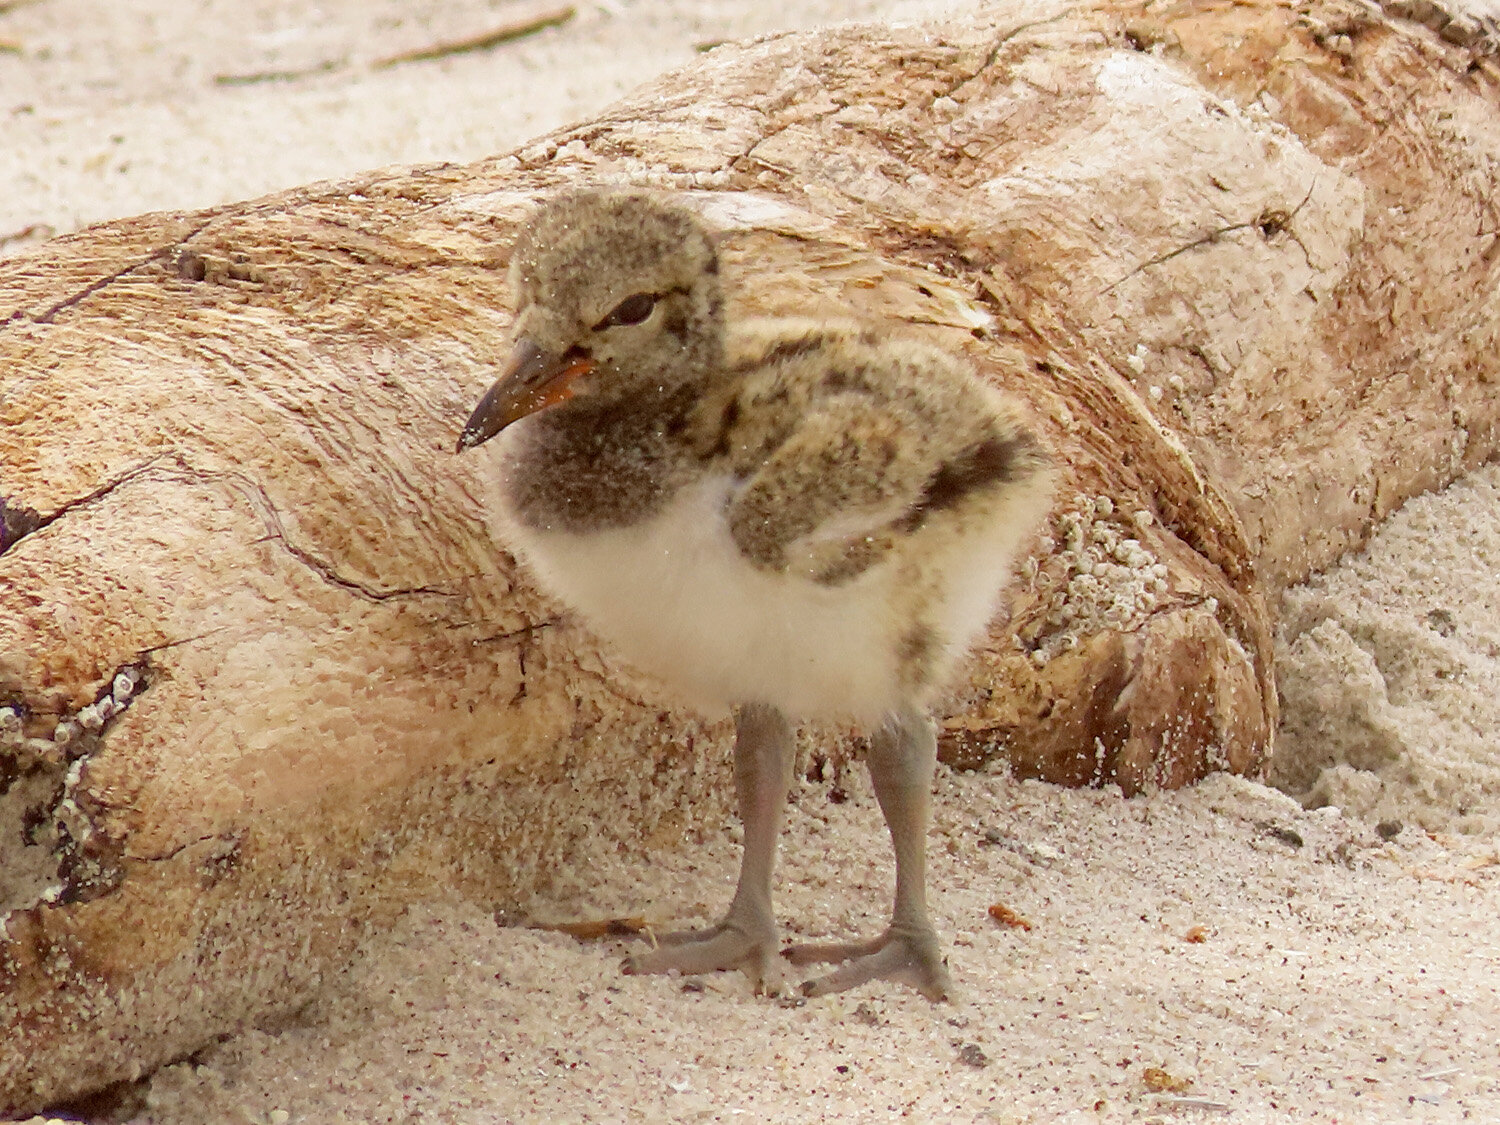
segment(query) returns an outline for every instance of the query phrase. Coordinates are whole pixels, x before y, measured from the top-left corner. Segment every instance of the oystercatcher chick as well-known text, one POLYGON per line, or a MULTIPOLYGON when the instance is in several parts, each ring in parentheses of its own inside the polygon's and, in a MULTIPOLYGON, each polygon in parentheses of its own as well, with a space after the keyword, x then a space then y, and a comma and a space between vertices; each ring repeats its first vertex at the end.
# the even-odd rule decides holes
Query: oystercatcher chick
POLYGON ((509 364, 461 431, 460 451, 496 438, 494 514, 499 534, 541 582, 632 664, 658 677, 690 704, 735 715, 734 778, 745 843, 738 887, 724 920, 709 929, 664 935, 658 948, 627 960, 626 972, 744 970, 758 990, 776 984, 778 941, 772 906, 772 864, 794 760, 795 721, 834 717, 861 723, 870 733, 868 767, 896 852, 895 906, 890 925, 872 941, 788 947, 791 963, 841 962, 832 972, 801 986, 808 996, 840 991, 879 977, 908 983, 935 1000, 950 994, 950 978, 925 898, 925 845, 937 741, 926 708, 994 611, 1018 549, 1049 504, 1049 460, 1013 405, 981 382, 962 358, 876 325, 783 319, 730 323, 724 316, 716 239, 696 213, 667 195, 627 190, 582 190, 543 205, 520 236, 509 268, 517 312, 509 364))

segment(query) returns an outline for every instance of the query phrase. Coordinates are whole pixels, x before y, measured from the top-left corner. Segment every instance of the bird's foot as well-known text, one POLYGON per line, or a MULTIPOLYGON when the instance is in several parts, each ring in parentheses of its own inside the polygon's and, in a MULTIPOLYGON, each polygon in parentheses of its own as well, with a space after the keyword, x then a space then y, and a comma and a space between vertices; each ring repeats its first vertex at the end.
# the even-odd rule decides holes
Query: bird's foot
POLYGON ((827 962, 843 962, 834 972, 802 983, 801 991, 804 996, 815 997, 843 991, 873 980, 882 979, 908 984, 930 1000, 941 1001, 951 998, 953 987, 936 933, 929 929, 909 929, 893 926, 880 937, 862 942, 792 945, 782 952, 789 962, 799 966, 827 962))
POLYGON ((702 930, 676 931, 656 936, 658 948, 625 958, 621 969, 627 974, 657 974, 675 971, 686 976, 719 971, 739 970, 745 973, 757 995, 775 995, 779 993, 782 976, 777 956, 777 943, 775 932, 753 934, 739 928, 733 921, 726 921, 702 930))

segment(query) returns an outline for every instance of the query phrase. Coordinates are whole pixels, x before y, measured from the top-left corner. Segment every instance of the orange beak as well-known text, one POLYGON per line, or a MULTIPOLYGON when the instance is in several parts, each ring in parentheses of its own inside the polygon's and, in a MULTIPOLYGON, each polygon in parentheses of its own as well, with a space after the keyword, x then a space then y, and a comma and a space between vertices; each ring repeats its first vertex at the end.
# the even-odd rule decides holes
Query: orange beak
POLYGON ((573 382, 594 368, 595 362, 590 356, 577 354, 558 356, 545 351, 524 335, 515 343, 504 372, 485 394, 471 415, 458 440, 457 453, 475 447, 495 436, 512 423, 526 416, 568 400, 574 395, 573 382))

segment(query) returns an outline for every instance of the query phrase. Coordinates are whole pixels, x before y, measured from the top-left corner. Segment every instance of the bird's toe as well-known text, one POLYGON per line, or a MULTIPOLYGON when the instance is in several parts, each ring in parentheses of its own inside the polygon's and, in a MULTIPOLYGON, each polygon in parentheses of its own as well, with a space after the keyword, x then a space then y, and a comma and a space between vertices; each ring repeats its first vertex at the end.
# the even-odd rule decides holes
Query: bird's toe
POLYGON ((911 934, 892 932, 867 942, 794 945, 783 952, 791 964, 802 965, 824 962, 841 962, 834 971, 803 983, 800 990, 804 996, 815 997, 841 992, 874 980, 888 980, 907 984, 932 1001, 946 1001, 954 995, 952 982, 935 933, 929 932, 911 934))
POLYGON ((776 995, 780 992, 781 976, 774 934, 755 936, 723 924, 700 931, 684 931, 663 935, 657 948, 625 958, 621 970, 628 975, 642 975, 675 972, 686 975, 735 970, 744 971, 757 995, 776 995))

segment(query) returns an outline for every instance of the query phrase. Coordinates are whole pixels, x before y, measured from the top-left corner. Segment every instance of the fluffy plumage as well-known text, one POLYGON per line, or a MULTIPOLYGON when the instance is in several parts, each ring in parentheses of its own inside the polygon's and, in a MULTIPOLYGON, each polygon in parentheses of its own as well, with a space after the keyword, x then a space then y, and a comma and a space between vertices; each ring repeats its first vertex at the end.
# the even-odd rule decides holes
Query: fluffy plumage
POLYGON ((665 197, 640 192, 588 191, 561 196, 543 208, 518 241, 510 269, 518 307, 513 364, 470 418, 461 449, 497 435, 495 514, 503 536, 542 581, 626 657, 701 707, 737 711, 736 780, 747 831, 740 889, 723 924, 632 960, 635 972, 744 967, 759 985, 771 974, 776 933, 770 907, 771 864, 792 758, 792 720, 847 715, 874 729, 870 767, 898 854, 897 906, 891 929, 874 943, 788 950, 793 961, 847 959, 850 963, 807 989, 827 992, 879 976, 904 978, 934 997, 948 993, 948 979, 926 911, 921 868, 935 742, 923 710, 993 613, 1017 548, 1047 504, 1049 476, 1043 450, 1007 400, 979 382, 958 357, 868 326, 781 320, 725 324, 714 238, 691 211, 665 197))

